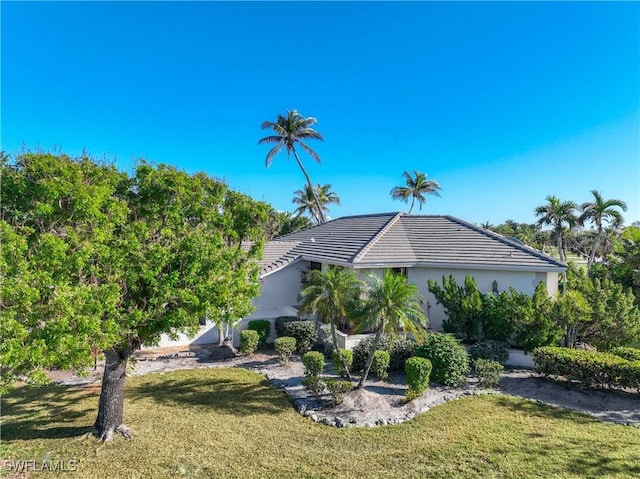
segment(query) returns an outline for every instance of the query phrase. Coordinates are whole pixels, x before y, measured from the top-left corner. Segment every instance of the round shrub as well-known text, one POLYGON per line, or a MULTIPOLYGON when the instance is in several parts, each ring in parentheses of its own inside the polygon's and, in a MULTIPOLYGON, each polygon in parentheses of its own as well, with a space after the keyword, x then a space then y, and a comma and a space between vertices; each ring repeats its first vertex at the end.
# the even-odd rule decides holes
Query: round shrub
POLYGON ((375 351, 371 368, 373 374, 383 380, 385 380, 388 376, 388 371, 389 367, 390 357, 389 353, 386 351, 377 350, 375 351))
POLYGON ((295 350, 296 346, 296 339, 292 337, 288 337, 284 336, 275 339, 274 343, 274 347, 280 359, 283 364, 288 364, 289 358, 295 350))
POLYGON ((432 369, 432 364, 428 359, 420 357, 410 357, 405 364, 405 371, 407 384, 409 388, 407 392, 407 399, 410 400, 417 398, 427 389, 428 389, 430 376, 432 369))
POLYGON ((479 358, 474 361, 475 371, 481 385, 485 387, 494 387, 498 385, 501 379, 501 375, 504 370, 504 366, 499 362, 491 360, 479 358))
POLYGON ((254 330, 258 333, 259 337, 259 342, 258 347, 261 349, 265 349, 267 340, 270 335, 271 331, 271 325, 270 321, 266 320, 252 320, 248 322, 247 329, 250 330, 254 330))
POLYGON ((322 324, 318 329, 318 338, 317 340, 320 346, 320 350, 324 351, 325 356, 331 355, 334 350, 334 344, 331 331, 331 326, 328 324, 322 324))
MULTIPOLYGON (((338 357, 338 353, 334 350, 332 356, 332 360, 333 366, 336 372, 342 376, 345 372, 342 363, 338 357)), ((344 349, 340 349, 340 353, 342 357, 345 361, 350 371, 352 366, 353 360, 353 352, 349 350, 344 349)))
POLYGON ((326 387, 325 381, 321 378, 317 376, 307 376, 302 382, 306 389, 310 392, 317 398, 322 394, 323 394, 326 387))
POLYGON ((416 349, 415 356, 422 357, 430 360, 432 366, 431 379, 436 382, 449 386, 459 386, 465 383, 469 369, 469 365, 468 354, 466 350, 456 339, 452 334, 431 333, 427 337, 423 345, 416 349))
POLYGON ((259 342, 259 337, 258 332, 254 330, 247 329, 240 332, 240 349, 243 354, 250 355, 254 353, 257 350, 259 342))
POLYGON ((287 336, 284 331, 284 324, 285 324, 292 321, 300 321, 301 319, 297 317, 293 316, 283 316, 275 319, 275 328, 277 336, 287 336))
POLYGON ((352 382, 348 381, 340 380, 335 380, 331 379, 326 381, 326 386, 330 393, 332 397, 334 404, 337 405, 343 403, 344 395, 352 390, 354 386, 352 382))
POLYGON ((305 368, 305 376, 319 376, 323 372, 325 363, 325 359, 323 354, 319 352, 313 351, 305 353, 302 357, 302 361, 305 368))
MULTIPOLYGON (((413 340, 400 337, 391 338, 387 335, 382 335, 377 348, 379 350, 387 351, 390 355, 389 371, 394 372, 399 372, 404 371, 404 366, 407 359, 411 357, 417 345, 413 340)), ((354 372, 363 372, 373 344, 373 337, 369 337, 364 339, 353 348, 353 364, 352 368, 354 372)))
POLYGON ((282 332, 281 336, 295 337, 296 341, 296 349, 297 353, 302 355, 309 351, 311 351, 316 342, 318 334, 317 324, 313 321, 305 320, 300 320, 296 318, 296 320, 290 320, 282 323, 280 327, 282 332))
POLYGON ((509 357, 509 347, 508 343, 500 341, 487 340, 475 344, 469 347, 469 355, 472 361, 479 359, 485 359, 499 362, 500 363, 505 363, 509 357))

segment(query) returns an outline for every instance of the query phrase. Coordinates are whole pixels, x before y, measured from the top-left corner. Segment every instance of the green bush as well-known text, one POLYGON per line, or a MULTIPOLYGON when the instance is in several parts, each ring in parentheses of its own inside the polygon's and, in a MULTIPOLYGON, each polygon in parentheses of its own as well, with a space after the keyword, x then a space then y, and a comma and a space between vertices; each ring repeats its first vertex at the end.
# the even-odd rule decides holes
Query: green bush
POLYGON ((323 394, 326 387, 325 381, 321 378, 317 376, 307 376, 302 382, 306 389, 310 392, 317 398, 318 398, 323 394))
POLYGON ((412 400, 420 396, 427 389, 428 389, 430 376, 432 369, 432 364, 428 359, 420 357, 410 357, 405 364, 405 371, 407 384, 409 388, 406 396, 408 400, 412 400))
POLYGON ((243 354, 250 355, 254 353, 257 350, 259 342, 259 337, 258 332, 254 330, 247 329, 240 332, 240 349, 243 354))
POLYGON ((280 327, 282 332, 281 336, 295 337, 296 341, 296 352, 301 355, 302 355, 312 350, 316 342, 318 334, 317 324, 313 321, 296 319, 283 322, 280 327))
POLYGON ((640 349, 636 348, 626 347, 615 347, 610 350, 610 353, 627 360, 632 361, 640 361, 640 349))
POLYGON ((485 387, 494 387, 498 385, 501 379, 502 372, 504 371, 504 366, 500 362, 488 359, 478 358, 474 362, 475 371, 481 385, 485 387))
POLYGON ((423 345, 416 349, 414 355, 423 358, 429 359, 432 364, 431 380, 449 386, 459 386, 465 383, 469 369, 469 365, 468 354, 466 350, 456 339, 452 334, 431 333, 427 337, 423 345))
POLYGON ((301 319, 297 317, 293 316, 283 316, 275 319, 275 328, 277 336, 287 336, 283 328, 286 323, 294 321, 301 321, 301 319))
POLYGON ((482 359, 496 361, 500 363, 505 363, 509 357, 509 347, 508 343, 497 341, 487 340, 475 344, 469 347, 469 355, 472 361, 478 359, 482 359))
POLYGON ((259 336, 259 342, 258 347, 263 350, 266 346, 267 340, 270 335, 271 331, 271 325, 270 321, 266 320, 252 320, 248 322, 247 329, 256 331, 259 336))
POLYGON ((296 346, 296 338, 283 336, 275 339, 274 344, 274 348, 278 355, 281 362, 286 365, 289 363, 289 359, 295 350, 296 346))
POLYGON ((386 351, 377 350, 374 354, 371 370, 373 374, 383 380, 387 379, 390 360, 390 354, 386 351))
POLYGON ((322 324, 318 329, 318 342, 321 347, 319 348, 324 352, 325 356, 329 357, 335 349, 332 335, 331 330, 331 326, 328 324, 322 324))
POLYGON ((352 390, 354 386, 352 382, 343 380, 337 380, 331 379, 326 381, 326 386, 330 393, 332 397, 334 404, 337 405, 343 403, 344 395, 352 390))
POLYGON ((610 353, 555 347, 537 348, 534 352, 535 371, 545 376, 563 376, 570 380, 577 380, 587 386, 598 386, 628 388, 640 390, 640 361, 630 361, 610 353))
MULTIPOLYGON (((377 349, 387 351, 390 355, 389 372, 400 372, 404 371, 404 366, 407 359, 411 357, 417 345, 413 340, 400 337, 395 337, 391 338, 387 335, 382 335, 377 349)), ((369 337, 364 339, 353 348, 353 363, 352 370, 355 372, 363 372, 373 344, 373 337, 369 337)))
POLYGON ((319 376, 323 372, 325 364, 325 359, 323 354, 319 352, 313 351, 305 353, 302 357, 302 361, 305 368, 305 376, 319 376))
MULTIPOLYGON (((333 366, 336 372, 342 376, 346 373, 345 372, 341 362, 338 356, 338 354, 334 349, 332 356, 332 360, 333 366)), ((353 352, 349 350, 344 349, 340 349, 340 353, 345 361, 347 366, 350 370, 353 362, 353 352)))

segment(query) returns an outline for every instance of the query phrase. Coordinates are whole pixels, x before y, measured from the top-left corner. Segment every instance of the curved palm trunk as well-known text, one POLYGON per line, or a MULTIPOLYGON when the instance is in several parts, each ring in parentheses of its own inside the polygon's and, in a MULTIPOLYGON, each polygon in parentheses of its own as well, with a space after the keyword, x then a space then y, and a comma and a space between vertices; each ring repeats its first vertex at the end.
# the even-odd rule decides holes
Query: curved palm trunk
POLYGON ((334 349, 340 360, 342 366, 345 372, 347 378, 350 382, 352 380, 348 366, 346 361, 340 353, 340 349, 337 342, 337 336, 335 324, 335 321, 332 319, 330 323, 331 325, 331 331, 334 345, 334 349))
POLYGON ((588 270, 595 262, 595 258, 599 244, 600 244, 602 237, 602 228, 601 225, 598 229, 598 232, 594 241, 593 247, 590 255, 588 261, 587 266, 588 270))
POLYGON ((415 197, 412 197, 412 202, 409 210, 407 214, 411 214, 413 208, 415 203, 415 197))
POLYGON ((106 442, 111 441, 116 433, 120 433, 127 439, 133 440, 133 432, 123 423, 124 405, 124 391, 127 363, 132 351, 130 346, 120 349, 112 348, 105 351, 105 367, 103 375, 101 391, 98 408, 98 414, 95 424, 96 434, 101 441, 106 442))
POLYGON ((310 178, 307 172, 299 158, 297 153, 295 149, 292 149, 295 158, 306 179, 309 186, 313 194, 314 200, 317 209, 319 222, 323 223, 326 221, 321 207, 319 202, 314 188, 310 178))
POLYGON ((356 388, 359 389, 363 387, 365 383, 371 368, 373 361, 375 353, 379 344, 383 329, 383 323, 381 320, 376 331, 376 336, 374 337, 374 341, 362 376, 356 388))

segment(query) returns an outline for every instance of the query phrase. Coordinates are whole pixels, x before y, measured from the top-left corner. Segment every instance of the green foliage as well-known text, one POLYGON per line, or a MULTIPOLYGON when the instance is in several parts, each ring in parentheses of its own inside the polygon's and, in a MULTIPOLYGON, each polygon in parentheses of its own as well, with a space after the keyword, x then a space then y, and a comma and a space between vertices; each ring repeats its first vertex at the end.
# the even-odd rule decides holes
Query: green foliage
POLYGON ((410 357, 405 364, 405 371, 407 383, 409 388, 406 396, 408 400, 412 400, 422 395, 423 392, 428 389, 432 365, 428 359, 420 357, 410 357))
POLYGON ((259 343, 258 347, 261 349, 265 349, 267 340, 270 335, 271 331, 271 325, 270 321, 266 320, 252 320, 248 322, 247 329, 257 331, 259 338, 259 343))
POLYGON ((469 355, 472 361, 478 359, 482 359, 496 361, 500 363, 505 363, 509 357, 509 344, 505 342, 487 340, 475 344, 469 347, 469 355))
POLYGON ((624 359, 631 361, 640 361, 640 349, 636 348, 626 347, 613 347, 609 352, 624 359))
POLYGON ((342 376, 345 372, 343 365, 338 355, 339 354, 341 355, 343 360, 345 361, 348 368, 351 369, 353 361, 353 351, 340 348, 339 351, 333 351, 332 358, 332 363, 334 368, 336 372, 342 376))
POLYGON ((295 316, 282 316, 275 319, 275 328, 277 336, 286 336, 284 328, 285 324, 292 321, 301 321, 302 319, 295 316))
POLYGON ((259 335, 257 331, 249 329, 241 331, 240 336, 240 350, 243 354, 250 355, 254 353, 258 349, 259 343, 259 335))
POLYGON ((295 320, 282 323, 282 330, 284 336, 292 337, 296 339, 296 352, 301 355, 304 354, 312 349, 316 342, 318 334, 318 329, 315 321, 305 320, 295 320))
POLYGON ((331 329, 331 325, 327 324, 322 324, 318 329, 318 342, 324 353, 327 357, 335 351, 335 347, 332 335, 331 329))
POLYGON ((443 305, 445 312, 448 317, 443 323, 443 327, 446 332, 454 333, 467 340, 471 340, 479 335, 478 329, 482 307, 482 299, 478 289, 474 278, 468 275, 465 278, 464 286, 458 285, 452 274, 448 279, 443 275, 442 282, 442 288, 436 281, 428 280, 428 287, 430 292, 435 296, 437 303, 443 305))
POLYGON ((312 393, 317 399, 323 394, 325 390, 327 385, 324 379, 318 376, 307 376, 303 379, 302 383, 308 391, 312 393))
MULTIPOLYGON (((377 349, 387 351, 390 355, 389 372, 399 372, 404 371, 404 367, 406 360, 412 356, 417 346, 416 341, 406 338, 382 334, 377 349)), ((359 372, 363 371, 368 357, 371 352, 373 344, 373 336, 362 340, 353 348, 353 358, 352 371, 359 372)))
POLYGON ((518 292, 513 288, 509 288, 509 291, 502 292, 498 294, 490 293, 483 296, 482 301, 481 319, 483 338, 489 340, 493 340, 503 342, 508 342, 512 337, 516 330, 518 325, 533 314, 531 297, 523 293, 518 292))
POLYGON ((588 386, 599 386, 629 388, 640 391, 640 361, 630 361, 610 353, 554 347, 537 348, 534 352, 535 368, 537 372, 546 376, 563 376, 570 380, 577 380, 588 386))
POLYGON ((514 342, 526 351, 533 351, 535 348, 545 346, 556 344, 562 336, 563 332, 561 328, 555 324, 552 315, 553 302, 549 297, 544 283, 540 282, 537 286, 531 301, 531 308, 527 314, 523 315, 517 323, 514 342))
POLYGON ((574 290, 570 290, 556 299, 552 312, 552 316, 556 324, 564 329, 564 342, 565 346, 572 348, 579 338, 586 327, 586 323, 592 321, 592 309, 584 295, 580 291, 574 290))
POLYGON ((414 354, 419 357, 429 359, 432 364, 431 380, 449 386, 459 386, 465 383, 469 369, 469 361, 466 349, 450 334, 433 333, 428 335, 423 345, 417 348, 414 354))
POLYGON ((325 359, 323 354, 319 352, 313 351, 309 351, 302 356, 302 361, 305 368, 305 376, 319 376, 323 372, 325 364, 325 359))
POLYGON ((342 404, 345 395, 352 390, 355 385, 350 381, 330 379, 326 381, 326 386, 330 393, 332 397, 334 405, 342 404))
POLYGON ((377 350, 374 354, 371 369, 374 375, 383 380, 387 379, 390 360, 390 356, 387 351, 377 350))
POLYGON ((496 387, 500 382, 502 373, 504 370, 504 366, 499 362, 488 359, 477 358, 474 362, 475 373, 478 378, 480 385, 487 387, 496 387))
POLYGON ((295 350, 296 346, 296 338, 283 336, 275 339, 274 344, 275 350, 278 355, 280 360, 282 364, 288 365, 290 356, 292 355, 295 350))

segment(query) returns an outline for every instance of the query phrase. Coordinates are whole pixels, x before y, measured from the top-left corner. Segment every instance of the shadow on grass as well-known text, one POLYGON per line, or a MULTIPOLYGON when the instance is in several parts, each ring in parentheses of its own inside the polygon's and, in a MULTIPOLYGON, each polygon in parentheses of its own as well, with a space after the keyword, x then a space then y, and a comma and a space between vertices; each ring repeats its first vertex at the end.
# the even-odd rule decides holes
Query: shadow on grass
POLYGON ((551 406, 534 400, 530 400, 514 397, 505 397, 497 395, 493 397, 497 405, 511 410, 529 415, 547 419, 569 420, 581 424, 592 424, 599 423, 600 421, 586 414, 558 407, 551 406))

